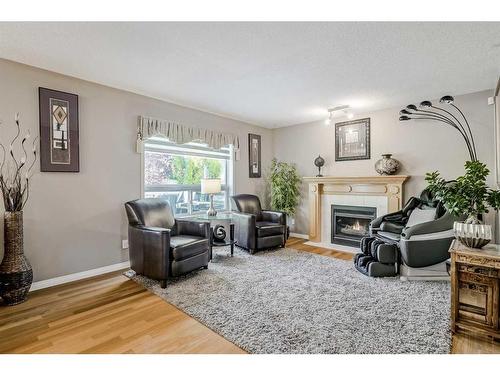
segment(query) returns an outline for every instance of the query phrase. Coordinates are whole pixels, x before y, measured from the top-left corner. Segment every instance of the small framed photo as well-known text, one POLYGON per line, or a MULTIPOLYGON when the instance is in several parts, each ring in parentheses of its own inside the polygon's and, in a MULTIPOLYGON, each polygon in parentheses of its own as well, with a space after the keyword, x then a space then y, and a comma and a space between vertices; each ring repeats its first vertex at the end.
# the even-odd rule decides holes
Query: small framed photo
POLYGON ((261 178, 261 136, 254 134, 249 134, 248 141, 249 139, 249 178, 261 178))
POLYGON ((362 119, 338 123, 335 124, 335 161, 346 161, 370 159, 370 117, 362 119))
POLYGON ((40 132, 40 160, 42 172, 79 172, 79 127, 78 96, 74 94, 39 87, 39 110, 40 132))

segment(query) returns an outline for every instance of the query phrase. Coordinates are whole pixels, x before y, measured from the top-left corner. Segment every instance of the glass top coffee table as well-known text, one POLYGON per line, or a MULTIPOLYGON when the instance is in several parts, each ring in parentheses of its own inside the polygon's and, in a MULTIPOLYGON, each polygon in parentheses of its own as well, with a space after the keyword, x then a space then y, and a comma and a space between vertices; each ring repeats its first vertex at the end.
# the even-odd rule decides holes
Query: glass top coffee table
POLYGON ((212 248, 217 247, 230 246, 230 252, 232 257, 234 253, 234 245, 237 243, 234 239, 234 225, 232 222, 232 217, 231 213, 219 213, 215 216, 210 216, 205 213, 197 215, 190 217, 190 220, 201 221, 206 221, 210 222, 210 244, 211 248, 210 255, 210 259, 212 259, 212 248), (226 234, 224 229, 224 225, 229 225, 229 238, 226 238, 226 234))

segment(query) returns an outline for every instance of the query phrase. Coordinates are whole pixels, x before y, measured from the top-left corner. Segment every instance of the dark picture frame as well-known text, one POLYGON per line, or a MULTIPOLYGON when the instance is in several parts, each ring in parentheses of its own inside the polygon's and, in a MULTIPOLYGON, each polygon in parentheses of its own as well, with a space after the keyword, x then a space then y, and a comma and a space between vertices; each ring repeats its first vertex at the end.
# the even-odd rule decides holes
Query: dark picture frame
POLYGON ((249 160, 249 178, 261 178, 261 136, 256 134, 250 134, 249 132, 248 138, 249 160))
POLYGON ((39 115, 40 137, 40 164, 41 172, 79 172, 80 167, 79 154, 79 118, 78 95, 50 89, 39 87, 39 115))
POLYGON ((335 125, 335 161, 344 161, 363 160, 371 158, 370 151, 370 118, 364 118, 362 119, 337 123, 335 125))

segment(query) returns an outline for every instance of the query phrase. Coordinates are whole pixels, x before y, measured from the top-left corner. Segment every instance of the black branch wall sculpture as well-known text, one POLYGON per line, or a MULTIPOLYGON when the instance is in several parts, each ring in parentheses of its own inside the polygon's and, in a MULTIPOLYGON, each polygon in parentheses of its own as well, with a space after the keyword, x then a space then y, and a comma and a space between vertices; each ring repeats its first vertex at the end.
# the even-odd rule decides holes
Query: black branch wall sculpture
POLYGON ((466 144, 470 157, 471 161, 477 161, 477 153, 473 135, 467 119, 463 113, 454 103, 454 97, 447 95, 442 97, 439 101, 442 104, 448 105, 454 109, 450 110, 434 105, 431 101, 427 100, 422 101, 418 107, 414 104, 410 104, 400 111, 399 121, 420 120, 429 120, 438 122, 452 127, 460 133, 466 144))

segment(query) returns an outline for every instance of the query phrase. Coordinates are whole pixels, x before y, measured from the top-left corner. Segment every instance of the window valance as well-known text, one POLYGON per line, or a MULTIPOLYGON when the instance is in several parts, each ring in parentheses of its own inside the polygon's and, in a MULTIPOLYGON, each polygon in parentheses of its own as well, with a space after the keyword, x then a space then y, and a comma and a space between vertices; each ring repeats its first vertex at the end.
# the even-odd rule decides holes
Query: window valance
POLYGON ((206 144, 213 149, 219 149, 225 146, 232 145, 239 150, 239 140, 238 136, 228 133, 224 133, 207 129, 190 127, 173 122, 149 117, 139 116, 138 135, 138 143, 146 139, 156 136, 162 136, 168 138, 169 140, 178 144, 184 144, 190 142, 201 142, 206 144))

